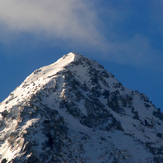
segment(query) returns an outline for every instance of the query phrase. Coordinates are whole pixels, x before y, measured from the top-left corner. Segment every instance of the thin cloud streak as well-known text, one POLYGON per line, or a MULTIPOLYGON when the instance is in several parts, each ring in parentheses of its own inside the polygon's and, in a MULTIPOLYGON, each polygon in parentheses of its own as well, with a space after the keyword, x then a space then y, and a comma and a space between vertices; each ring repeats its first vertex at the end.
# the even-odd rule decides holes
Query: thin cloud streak
MULTIPOLYGON (((159 56, 157 51, 153 49, 152 48, 148 40, 148 38, 139 34, 136 34, 135 36, 130 39, 125 41, 126 42, 116 42, 111 46, 106 50, 111 54, 106 55, 105 57, 106 59, 110 57, 112 57, 111 61, 112 60, 119 63, 124 64, 130 65, 137 67, 141 67, 155 68, 157 69, 159 64, 161 67, 162 63, 162 59, 161 56, 159 56)), ((111 43, 109 44, 111 45, 111 43)))

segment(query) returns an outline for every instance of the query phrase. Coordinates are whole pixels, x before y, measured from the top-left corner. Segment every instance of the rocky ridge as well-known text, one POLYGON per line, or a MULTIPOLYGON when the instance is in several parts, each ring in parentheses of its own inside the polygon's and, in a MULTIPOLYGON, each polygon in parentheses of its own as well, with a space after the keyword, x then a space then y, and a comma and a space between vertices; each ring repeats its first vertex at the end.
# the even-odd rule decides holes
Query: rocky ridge
POLYGON ((110 73, 106 71, 103 67, 95 61, 75 53, 69 53, 54 63, 36 70, 0 104, 0 158, 1 162, 32 162, 48 163, 61 162, 73 162, 100 163, 105 162, 116 163, 125 163, 150 162, 152 163, 163 162, 163 113, 153 105, 145 95, 136 91, 131 90, 125 87, 110 73))

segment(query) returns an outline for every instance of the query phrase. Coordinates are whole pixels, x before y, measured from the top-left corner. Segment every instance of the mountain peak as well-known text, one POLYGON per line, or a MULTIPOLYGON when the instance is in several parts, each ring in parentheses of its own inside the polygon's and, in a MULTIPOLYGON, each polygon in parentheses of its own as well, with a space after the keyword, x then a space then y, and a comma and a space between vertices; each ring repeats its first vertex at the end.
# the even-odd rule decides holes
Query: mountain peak
POLYGON ((42 67, 36 70, 0 104, 0 161, 5 162, 14 162, 18 163, 25 162, 31 163, 36 162, 85 162, 89 163, 114 162, 122 163, 131 162, 135 163, 140 162, 149 162, 154 163, 159 162, 163 162, 163 115, 160 110, 155 107, 144 94, 126 88, 110 73, 105 70, 103 66, 94 61, 79 54, 71 52, 61 58, 51 65, 42 67))
POLYGON ((55 62, 47 66, 42 67, 36 70, 29 76, 28 75, 27 79, 24 81, 28 83, 33 81, 33 82, 37 80, 39 79, 37 78, 46 78, 48 76, 54 75, 58 72, 64 69, 65 67, 66 66, 73 62, 74 62, 82 58, 86 58, 85 57, 79 54, 74 52, 71 52, 67 54, 62 57, 55 62))

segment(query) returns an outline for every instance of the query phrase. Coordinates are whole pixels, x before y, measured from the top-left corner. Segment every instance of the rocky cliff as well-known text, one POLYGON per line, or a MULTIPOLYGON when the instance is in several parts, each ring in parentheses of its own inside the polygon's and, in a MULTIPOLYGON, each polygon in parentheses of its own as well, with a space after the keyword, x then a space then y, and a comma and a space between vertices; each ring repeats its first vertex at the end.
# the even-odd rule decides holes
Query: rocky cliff
POLYGON ((152 163, 163 162, 163 113, 153 105, 145 95, 137 91, 131 90, 125 87, 110 73, 106 71, 103 67, 95 61, 75 53, 69 53, 61 58, 56 62, 48 66, 38 69, 25 79, 23 83, 12 92, 0 105, 0 158, 1 162, 24 163, 32 163, 36 162, 41 163, 52 163, 69 162, 73 163, 77 162, 94 163, 144 163, 148 162, 152 163))

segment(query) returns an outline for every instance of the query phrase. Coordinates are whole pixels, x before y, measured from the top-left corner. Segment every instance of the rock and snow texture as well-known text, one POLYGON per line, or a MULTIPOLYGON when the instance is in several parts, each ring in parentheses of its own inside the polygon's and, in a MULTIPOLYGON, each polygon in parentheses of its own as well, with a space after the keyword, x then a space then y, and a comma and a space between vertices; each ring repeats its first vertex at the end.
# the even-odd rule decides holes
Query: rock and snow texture
POLYGON ((32 163, 36 162, 41 163, 79 162, 88 163, 134 163, 152 163, 163 162, 163 115, 160 110, 155 107, 144 94, 127 89, 99 64, 92 60, 75 53, 69 53, 54 63, 36 70, 0 104, 0 162, 20 163, 28 162, 32 163))

